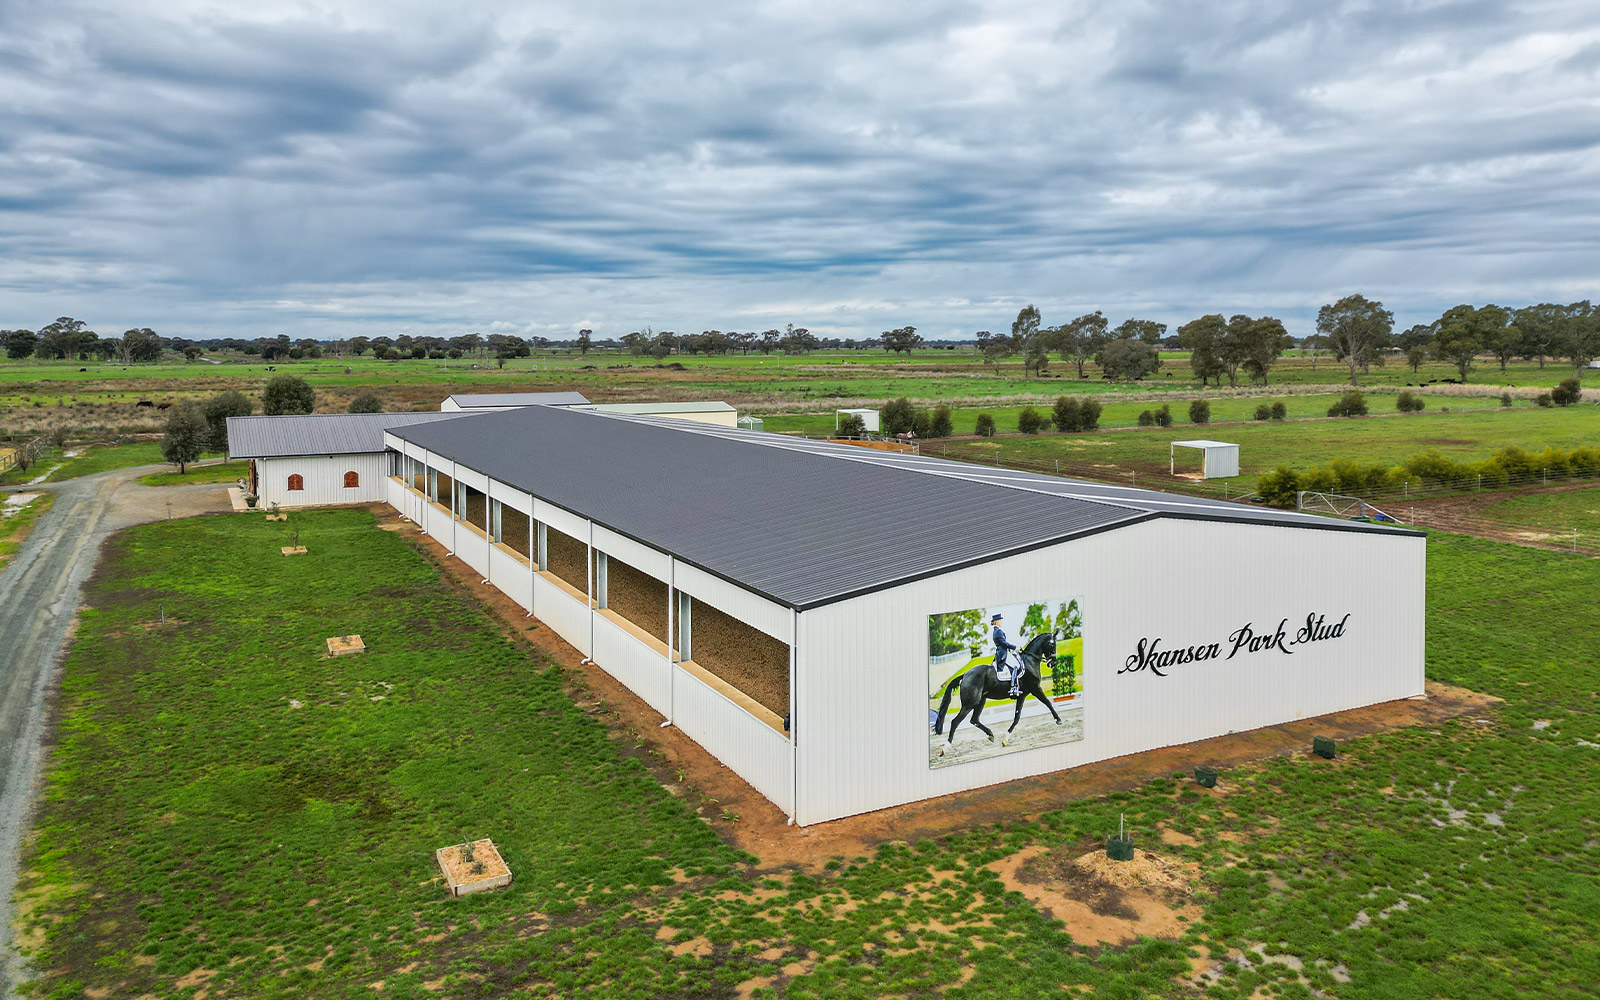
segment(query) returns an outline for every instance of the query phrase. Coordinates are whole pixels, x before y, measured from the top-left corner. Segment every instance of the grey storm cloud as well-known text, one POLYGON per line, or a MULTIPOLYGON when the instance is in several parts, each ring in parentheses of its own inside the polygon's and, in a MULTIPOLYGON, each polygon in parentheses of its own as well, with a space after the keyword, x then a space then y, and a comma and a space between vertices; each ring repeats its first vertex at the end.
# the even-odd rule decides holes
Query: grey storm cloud
POLYGON ((1519 302, 1594 296, 1600 191, 1600 11, 1569 3, 730 3, 350 4, 50 3, 0 4, 0 325, 36 326, 67 312, 105 329, 148 325, 189 336, 522 329, 761 328, 787 321, 848 335, 910 323, 937 337, 1005 326, 1023 303, 1038 302, 1050 323, 1091 308, 1180 322, 1203 311, 1274 312, 1301 333, 1319 304, 1355 290, 1384 299, 1408 323, 1460 301, 1519 302))

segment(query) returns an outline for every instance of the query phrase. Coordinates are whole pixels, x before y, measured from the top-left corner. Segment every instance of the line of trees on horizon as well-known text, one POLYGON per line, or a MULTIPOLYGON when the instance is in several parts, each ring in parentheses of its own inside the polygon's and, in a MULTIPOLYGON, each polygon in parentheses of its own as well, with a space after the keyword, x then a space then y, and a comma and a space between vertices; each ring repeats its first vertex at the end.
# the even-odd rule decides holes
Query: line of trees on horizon
POLYGON ((588 328, 569 339, 469 333, 451 337, 401 335, 321 340, 281 335, 248 339, 163 337, 150 328, 129 329, 117 337, 102 337, 81 320, 63 316, 37 330, 0 330, 0 349, 8 357, 132 363, 158 361, 170 350, 194 362, 207 352, 226 351, 267 361, 372 356, 385 360, 495 358, 499 364, 543 350, 621 353, 661 361, 670 355, 804 354, 817 350, 881 350, 909 354, 916 349, 973 347, 997 372, 1001 361, 1020 356, 1025 374, 1044 376, 1054 358, 1072 366, 1081 380, 1092 362, 1110 379, 1139 380, 1160 371, 1160 349, 1188 350, 1191 370, 1202 385, 1237 385, 1241 376, 1264 386, 1284 352, 1297 347, 1307 352, 1314 368, 1323 354, 1348 368, 1350 384, 1397 353, 1416 371, 1429 359, 1454 366, 1462 382, 1486 355, 1505 367, 1514 358, 1545 363, 1560 358, 1581 370, 1600 355, 1600 309, 1585 300, 1568 304, 1544 303, 1517 308, 1462 304, 1446 310, 1437 320, 1394 333, 1393 312, 1357 293, 1320 307, 1314 334, 1296 340, 1277 317, 1214 313, 1200 316, 1169 332, 1165 323, 1130 316, 1114 328, 1100 310, 1048 327, 1033 304, 1020 310, 1008 333, 978 332, 968 341, 928 341, 910 324, 867 338, 829 338, 791 324, 762 331, 706 330, 694 335, 644 328, 616 338, 597 339, 588 328))

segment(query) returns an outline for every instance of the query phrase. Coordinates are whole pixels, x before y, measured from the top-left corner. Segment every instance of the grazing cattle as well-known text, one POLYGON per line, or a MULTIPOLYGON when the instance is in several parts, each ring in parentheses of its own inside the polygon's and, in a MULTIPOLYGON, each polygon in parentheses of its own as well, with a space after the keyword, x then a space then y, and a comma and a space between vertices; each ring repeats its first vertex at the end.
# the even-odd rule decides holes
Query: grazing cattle
POLYGON ((135 404, 137 408, 153 408, 155 405, 153 401, 147 400, 140 400, 135 404))
POLYGON ((157 405, 157 409, 163 411, 169 409, 173 404, 170 402, 163 402, 157 405))
POLYGON ((82 372, 87 372, 87 368, 81 368, 77 371, 82 372))

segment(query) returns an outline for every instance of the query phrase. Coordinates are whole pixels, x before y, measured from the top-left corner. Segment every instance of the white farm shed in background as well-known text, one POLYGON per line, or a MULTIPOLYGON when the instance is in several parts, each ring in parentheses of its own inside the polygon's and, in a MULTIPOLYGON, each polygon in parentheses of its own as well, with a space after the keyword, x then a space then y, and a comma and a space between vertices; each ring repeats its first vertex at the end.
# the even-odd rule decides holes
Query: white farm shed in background
POLYGON ((665 419, 551 407, 532 407, 387 430, 389 502, 797 821, 810 824, 1119 756, 1423 694, 1425 537, 1414 531, 665 419), (1011 703, 980 688, 994 672, 991 626, 1004 628, 1040 694, 1010 735, 1011 703), (970 676, 991 743, 961 710, 970 676))
POLYGON ((464 415, 458 412, 415 412, 411 413, 325 414, 228 417, 229 459, 250 461, 249 485, 260 507, 291 507, 370 502, 388 499, 387 478, 391 474, 384 446, 384 431, 397 426, 451 419, 464 415))
POLYGON ((836 410, 836 430, 838 430, 842 418, 847 415, 859 416, 863 422, 864 430, 869 433, 879 433, 881 429, 880 414, 879 410, 867 408, 848 408, 836 410))
POLYGON ((1239 473, 1239 444, 1198 439, 1171 442, 1169 453, 1170 471, 1175 472, 1175 449, 1180 447, 1202 450, 1202 479, 1236 477, 1239 473))

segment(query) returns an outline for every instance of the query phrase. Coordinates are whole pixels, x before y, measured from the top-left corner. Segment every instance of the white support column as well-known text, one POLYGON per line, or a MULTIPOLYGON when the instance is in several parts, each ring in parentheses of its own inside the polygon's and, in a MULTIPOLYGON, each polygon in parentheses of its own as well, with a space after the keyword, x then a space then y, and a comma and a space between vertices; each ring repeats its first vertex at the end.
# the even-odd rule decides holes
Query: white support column
POLYGON ((792 825, 800 813, 798 796, 800 787, 798 739, 798 714, 795 707, 797 687, 797 662, 798 611, 791 608, 790 615, 789 695, 787 718, 791 751, 791 793, 788 823, 792 825))
POLYGON ((594 663, 593 656, 595 648, 595 576, 593 538, 593 520, 587 521, 588 533, 586 566, 587 586, 587 607, 590 633, 588 646, 590 653, 582 662, 594 663))
POLYGON ((667 646, 666 657, 668 672, 668 708, 665 721, 660 724, 662 728, 672 725, 675 717, 675 677, 678 669, 676 653, 681 652, 681 622, 675 630, 677 594, 675 587, 675 559, 669 557, 669 566, 666 597, 667 603, 667 646))

